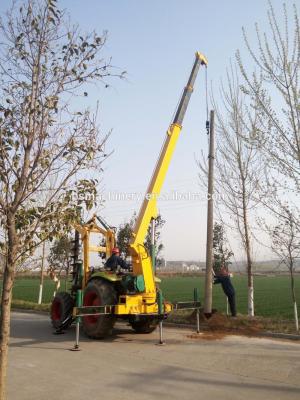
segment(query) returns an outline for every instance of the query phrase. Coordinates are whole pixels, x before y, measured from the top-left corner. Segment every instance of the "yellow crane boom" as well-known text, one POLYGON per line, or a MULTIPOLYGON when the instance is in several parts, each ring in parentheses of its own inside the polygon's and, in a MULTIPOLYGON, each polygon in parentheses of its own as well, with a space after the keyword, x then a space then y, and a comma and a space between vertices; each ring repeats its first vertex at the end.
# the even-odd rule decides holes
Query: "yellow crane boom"
POLYGON ((207 65, 207 59, 203 54, 196 52, 195 57, 195 61, 186 86, 185 87, 173 121, 167 131, 165 140, 151 179, 137 218, 130 245, 130 252, 132 257, 133 275, 143 275, 145 283, 145 292, 143 296, 144 302, 153 301, 156 295, 156 291, 152 266, 151 259, 144 246, 144 242, 151 219, 157 217, 157 198, 161 191, 172 156, 180 133, 182 128, 182 124, 189 102, 200 65, 207 65))

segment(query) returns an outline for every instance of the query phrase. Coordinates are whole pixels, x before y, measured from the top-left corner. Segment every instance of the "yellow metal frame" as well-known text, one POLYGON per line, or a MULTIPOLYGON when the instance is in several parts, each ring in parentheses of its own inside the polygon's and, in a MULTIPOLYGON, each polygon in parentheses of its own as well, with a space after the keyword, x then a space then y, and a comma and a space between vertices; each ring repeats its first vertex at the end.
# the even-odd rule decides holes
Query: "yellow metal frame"
POLYGON ((100 252, 106 253, 106 257, 110 257, 112 253, 112 248, 115 247, 115 232, 110 229, 104 229, 97 224, 96 219, 96 215, 94 215, 93 218, 84 224, 77 224, 73 227, 80 233, 81 239, 83 246, 83 277, 82 290, 86 287, 90 272, 90 253, 93 252, 99 253, 100 252), (100 234, 105 238, 106 246, 98 246, 90 245, 90 237, 91 233, 96 233, 100 234))
MULTIPOLYGON (((116 315, 149 314, 159 314, 158 304, 156 301, 150 304, 145 303, 145 296, 142 294, 137 294, 135 295, 124 295, 120 296, 118 304, 114 306, 114 312, 116 315)), ((164 313, 170 313, 172 310, 172 304, 165 301, 164 304, 164 313)), ((156 300, 156 296, 155 299, 156 300)))

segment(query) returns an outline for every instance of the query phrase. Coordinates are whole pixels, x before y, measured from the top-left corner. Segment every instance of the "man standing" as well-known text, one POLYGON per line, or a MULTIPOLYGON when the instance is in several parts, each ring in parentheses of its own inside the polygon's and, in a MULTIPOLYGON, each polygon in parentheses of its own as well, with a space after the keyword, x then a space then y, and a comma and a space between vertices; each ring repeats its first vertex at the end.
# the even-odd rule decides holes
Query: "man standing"
POLYGON ((214 284, 219 284, 219 282, 222 286, 223 291, 227 297, 228 299, 229 304, 232 317, 236 317, 236 309, 235 294, 235 290, 233 286, 231 281, 229 272, 227 268, 223 265, 215 276, 214 279, 214 284))

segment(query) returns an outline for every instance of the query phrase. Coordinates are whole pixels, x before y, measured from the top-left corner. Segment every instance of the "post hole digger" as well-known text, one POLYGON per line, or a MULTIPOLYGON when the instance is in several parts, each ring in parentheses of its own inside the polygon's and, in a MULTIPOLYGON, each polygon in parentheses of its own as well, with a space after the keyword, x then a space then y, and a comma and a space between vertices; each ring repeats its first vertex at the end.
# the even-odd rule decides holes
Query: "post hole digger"
POLYGON ((116 319, 127 320, 134 330, 139 333, 149 333, 153 331, 161 320, 169 314, 173 309, 192 308, 199 308, 200 304, 195 293, 193 302, 172 304, 164 299, 161 292, 157 286, 159 279, 155 277, 155 272, 152 264, 152 260, 145 247, 144 242, 150 222, 157 217, 157 198, 161 191, 172 156, 182 127, 182 123, 188 106, 197 74, 201 65, 207 66, 207 61, 204 55, 196 51, 195 60, 189 78, 182 95, 173 120, 169 127, 156 165, 134 227, 129 248, 132 264, 132 271, 119 274, 112 271, 91 272, 89 253, 93 251, 102 251, 109 257, 115 244, 115 238, 113 230, 104 222, 98 218, 102 228, 97 225, 97 216, 84 225, 75 227, 76 231, 74 247, 74 267, 72 288, 70 293, 58 293, 53 301, 51 309, 51 317, 53 326, 57 329, 64 329, 76 318, 78 330, 80 317, 84 332, 91 338, 99 339, 110 335, 116 319), (89 243, 90 232, 97 232, 105 236, 105 245, 102 249, 89 243), (79 258, 79 243, 82 243, 83 263, 79 258))
POLYGON ((76 301, 76 295, 86 287, 88 279, 91 275, 93 271, 90 264, 90 253, 95 252, 104 257, 109 257, 112 253, 113 249, 115 246, 115 229, 107 224, 103 219, 98 216, 94 215, 93 218, 84 224, 77 224, 74 226, 75 230, 75 237, 73 241, 72 258, 72 265, 73 269, 72 274, 72 284, 70 292, 58 292, 53 299, 51 307, 51 319, 53 327, 58 331, 66 328, 72 323, 73 317, 73 311, 76 301), (90 243, 90 238, 92 234, 97 234, 102 240, 102 246, 92 246, 90 243))

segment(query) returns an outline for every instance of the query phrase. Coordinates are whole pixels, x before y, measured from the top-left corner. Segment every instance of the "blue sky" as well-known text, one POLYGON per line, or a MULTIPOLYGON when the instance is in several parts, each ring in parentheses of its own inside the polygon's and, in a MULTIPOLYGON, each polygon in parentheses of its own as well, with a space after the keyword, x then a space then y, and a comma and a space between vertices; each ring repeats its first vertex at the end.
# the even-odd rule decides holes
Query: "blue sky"
MULTIPOLYGON (((266 22, 267 0, 240 1, 234 0, 218 1, 184 0, 59 0, 60 6, 68 11, 73 22, 78 22, 84 32, 96 29, 99 33, 108 29, 108 40, 103 56, 111 56, 113 65, 128 72, 126 81, 113 80, 109 89, 93 88, 85 101, 92 106, 98 101, 100 105, 100 122, 103 133, 113 130, 106 150, 115 150, 105 164, 102 186, 105 193, 114 192, 144 193, 149 180, 167 129, 193 64, 195 50, 204 53, 209 60, 208 79, 216 88, 224 75, 227 67, 238 47, 247 58, 242 36, 242 25, 248 30, 250 39, 254 42, 254 25, 256 21, 263 26, 266 22)), ((163 192, 195 193, 200 191, 195 160, 202 152, 207 153, 207 138, 205 130, 206 111, 205 98, 205 72, 203 67, 199 74, 183 126, 182 134, 179 140, 167 178, 163 192)), ((175 201, 160 201, 159 206, 163 218, 167 221, 162 233, 166 259, 204 260, 206 237, 206 201, 191 201, 184 199, 175 201)), ((139 209, 140 201, 108 201, 101 213, 113 226, 129 219, 134 211, 139 209)), ((0 13, 12 3, 7 0, 1 0, 0 13)), ((265 249, 257 249, 256 256, 260 259, 267 255, 265 249)), ((232 246, 239 260, 238 242, 233 238, 232 246)), ((274 8, 281 12, 281 1, 273 1, 274 8)))

